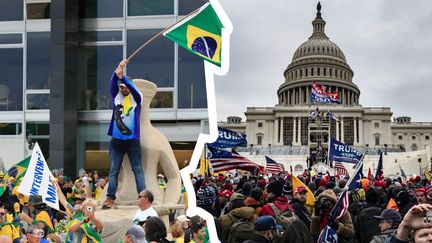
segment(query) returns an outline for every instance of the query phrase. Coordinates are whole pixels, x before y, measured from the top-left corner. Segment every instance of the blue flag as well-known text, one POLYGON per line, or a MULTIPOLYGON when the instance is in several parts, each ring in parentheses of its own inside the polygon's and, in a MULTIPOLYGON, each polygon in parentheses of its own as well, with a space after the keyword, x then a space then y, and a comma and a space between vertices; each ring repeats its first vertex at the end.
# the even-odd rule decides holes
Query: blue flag
POLYGON ((333 138, 331 138, 331 140, 329 150, 329 160, 356 164, 360 161, 363 156, 363 154, 362 153, 347 145, 341 142, 340 142, 333 138))
POLYGON ((211 146, 221 148, 226 148, 238 146, 241 147, 246 147, 247 145, 246 135, 241 133, 236 132, 231 130, 219 127, 218 128, 218 137, 216 141, 211 144, 211 146))
POLYGON ((207 153, 207 157, 208 159, 217 158, 232 158, 232 152, 224 149, 215 147, 209 144, 207 144, 207 149, 208 147, 207 153))
POLYGON ((360 163, 358 163, 355 171, 353 175, 347 183, 349 190, 354 191, 359 188, 361 188, 361 184, 360 181, 363 177, 363 161, 360 161, 360 163))
POLYGON ((377 167, 376 171, 375 180, 382 180, 383 178, 383 153, 381 152, 377 167))
POLYGON ((332 228, 327 225, 323 228, 323 229, 318 238, 317 243, 338 243, 337 230, 332 228))

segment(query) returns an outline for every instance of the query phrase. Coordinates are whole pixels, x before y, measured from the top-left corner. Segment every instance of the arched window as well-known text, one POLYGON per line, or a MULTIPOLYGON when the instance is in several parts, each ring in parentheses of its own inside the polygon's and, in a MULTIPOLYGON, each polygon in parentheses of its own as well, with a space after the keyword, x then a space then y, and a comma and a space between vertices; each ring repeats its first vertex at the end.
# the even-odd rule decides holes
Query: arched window
POLYGON ((300 78, 302 78, 303 74, 303 70, 301 68, 300 70, 300 78))
POLYGON ((320 68, 318 66, 317 70, 317 74, 319 77, 320 73, 320 68))
POLYGON ((308 77, 308 68, 306 68, 305 71, 305 77, 308 77))
POLYGON ((327 69, 325 67, 323 70, 323 75, 326 76, 327 75, 326 72, 327 69))
POLYGON ((314 76, 314 68, 311 68, 311 76, 314 76))
POLYGON ((332 74, 332 69, 330 67, 329 71, 329 75, 331 78, 332 74))
POLYGON ((413 151, 417 151, 418 148, 416 144, 412 144, 411 149, 413 151))
POLYGON ((379 146, 380 144, 380 134, 374 134, 375 146, 379 146))
POLYGON ((263 135, 265 134, 261 133, 258 133, 257 136, 257 145, 262 145, 263 139, 263 135))

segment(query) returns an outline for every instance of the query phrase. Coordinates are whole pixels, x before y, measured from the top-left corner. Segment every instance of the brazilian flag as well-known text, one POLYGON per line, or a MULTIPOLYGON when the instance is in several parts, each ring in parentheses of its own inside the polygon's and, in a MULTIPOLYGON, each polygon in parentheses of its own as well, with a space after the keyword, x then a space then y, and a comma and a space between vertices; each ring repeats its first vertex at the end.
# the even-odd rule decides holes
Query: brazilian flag
POLYGON ((218 66, 221 66, 221 47, 222 43, 221 38, 223 26, 215 11, 210 3, 206 3, 206 4, 165 31, 164 36, 193 53, 218 66))
MULTIPOLYGON (((24 159, 11 167, 5 174, 3 180, 5 184, 7 184, 9 180, 10 176, 11 177, 15 178, 13 186, 15 186, 14 187, 18 185, 19 181, 25 174, 27 170, 30 160, 31 156, 29 156, 24 159)), ((1 197, 6 189, 6 186, 2 185, 1 187, 0 185, 0 195, 1 197)))

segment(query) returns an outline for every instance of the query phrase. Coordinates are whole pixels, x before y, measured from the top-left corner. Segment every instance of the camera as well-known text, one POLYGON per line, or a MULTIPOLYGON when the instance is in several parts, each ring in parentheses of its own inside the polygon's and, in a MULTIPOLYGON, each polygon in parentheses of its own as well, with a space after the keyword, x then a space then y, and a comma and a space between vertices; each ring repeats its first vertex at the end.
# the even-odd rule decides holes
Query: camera
POLYGON ((427 223, 432 224, 432 210, 431 210, 429 211, 428 211, 426 215, 425 220, 427 223))
POLYGON ((330 201, 326 199, 322 199, 315 202, 315 207, 318 209, 324 210, 329 209, 333 206, 332 205, 330 201))

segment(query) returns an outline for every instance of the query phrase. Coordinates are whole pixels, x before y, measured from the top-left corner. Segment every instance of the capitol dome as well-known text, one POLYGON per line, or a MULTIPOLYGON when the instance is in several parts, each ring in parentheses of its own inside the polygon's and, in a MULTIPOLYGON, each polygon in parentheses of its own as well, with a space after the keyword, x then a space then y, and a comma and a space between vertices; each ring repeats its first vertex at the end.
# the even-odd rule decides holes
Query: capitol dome
POLYGON ((292 60, 284 72, 285 82, 278 88, 279 105, 287 106, 290 105, 310 105, 310 98, 312 82, 315 81, 322 85, 326 86, 328 92, 339 92, 342 105, 352 106, 359 105, 360 90, 352 81, 354 73, 348 64, 345 56, 341 49, 333 42, 329 38, 325 33, 325 27, 326 23, 321 16, 321 5, 318 3, 316 18, 312 21, 313 31, 309 39, 300 45, 294 53, 292 60))

